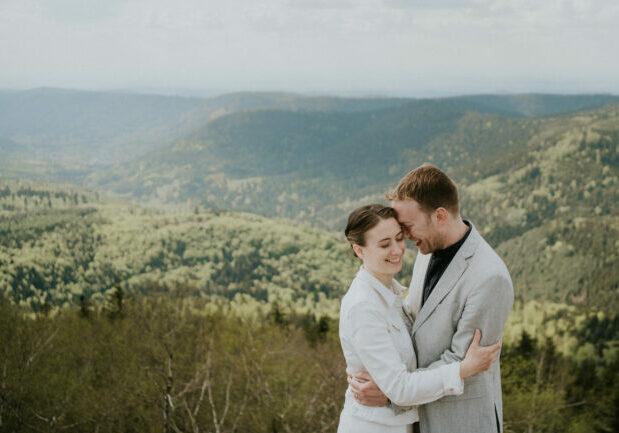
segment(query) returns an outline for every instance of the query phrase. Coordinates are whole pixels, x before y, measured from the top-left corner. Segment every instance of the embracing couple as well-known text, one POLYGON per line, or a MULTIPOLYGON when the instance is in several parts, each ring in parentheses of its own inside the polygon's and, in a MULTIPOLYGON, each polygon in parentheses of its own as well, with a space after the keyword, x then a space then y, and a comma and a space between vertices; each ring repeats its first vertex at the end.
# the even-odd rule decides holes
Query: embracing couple
POLYGON ((461 218, 457 188, 451 179, 435 166, 425 164, 406 175, 387 197, 392 206, 366 205, 350 213, 345 233, 354 253, 363 263, 342 301, 339 332, 348 372, 348 387, 338 429, 338 433, 405 432, 438 433, 501 433, 503 417, 499 361, 500 338, 513 303, 513 289, 507 267, 470 222, 461 218), (419 251, 414 267, 409 293, 403 297, 404 288, 393 278, 401 270, 406 238, 414 242, 419 251))

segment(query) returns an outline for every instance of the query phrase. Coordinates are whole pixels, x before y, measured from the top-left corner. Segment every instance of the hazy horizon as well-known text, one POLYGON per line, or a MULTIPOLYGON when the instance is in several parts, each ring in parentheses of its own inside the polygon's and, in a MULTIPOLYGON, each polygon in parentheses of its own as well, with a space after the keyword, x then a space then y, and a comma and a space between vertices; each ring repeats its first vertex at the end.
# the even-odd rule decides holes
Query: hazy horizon
POLYGON ((13 92, 22 92, 47 90, 54 91, 105 93, 171 97, 194 98, 203 99, 214 98, 228 94, 243 93, 276 93, 295 95, 303 97, 328 97, 351 98, 400 98, 423 99, 437 99, 457 97, 478 96, 484 95, 501 96, 540 95, 565 96, 604 95, 619 96, 619 92, 506 92, 438 92, 405 92, 387 91, 383 92, 367 90, 351 91, 292 91, 277 89, 249 90, 209 90, 205 89, 161 88, 77 88, 63 87, 37 86, 25 88, 0 88, 0 92, 8 93, 13 92))

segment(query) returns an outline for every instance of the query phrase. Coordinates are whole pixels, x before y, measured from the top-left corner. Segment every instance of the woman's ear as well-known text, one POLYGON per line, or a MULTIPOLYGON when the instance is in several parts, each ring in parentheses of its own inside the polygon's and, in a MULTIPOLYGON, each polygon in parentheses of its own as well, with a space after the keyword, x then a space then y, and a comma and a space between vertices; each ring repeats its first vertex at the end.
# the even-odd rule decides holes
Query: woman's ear
POLYGON ((360 245, 356 244, 353 244, 352 246, 353 250, 359 259, 363 260, 363 249, 360 245))

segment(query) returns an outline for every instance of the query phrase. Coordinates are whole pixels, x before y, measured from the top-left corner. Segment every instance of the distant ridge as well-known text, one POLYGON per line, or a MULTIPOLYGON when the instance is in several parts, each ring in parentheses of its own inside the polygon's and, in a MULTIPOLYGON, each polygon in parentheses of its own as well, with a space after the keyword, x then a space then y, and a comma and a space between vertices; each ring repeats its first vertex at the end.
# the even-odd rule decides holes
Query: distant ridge
MULTIPOLYGON (((208 205, 224 206, 271 216, 302 217, 331 226, 328 219, 340 213, 334 209, 326 211, 340 197, 355 200, 367 194, 375 194, 392 184, 402 174, 425 161, 432 161, 444 167, 466 182, 473 182, 506 169, 508 161, 515 165, 527 160, 530 141, 536 136, 559 141, 561 132, 588 124, 580 117, 593 119, 613 114, 613 108, 585 112, 581 115, 539 118, 507 117, 468 111, 459 104, 437 100, 413 100, 401 105, 379 110, 350 112, 297 111, 272 109, 232 112, 209 120, 201 128, 166 147, 134 162, 95 173, 88 178, 87 183, 132 198, 154 203, 165 203, 196 199, 208 205), (306 199, 286 204, 287 211, 279 210, 279 194, 292 194, 306 199)), ((576 101, 579 105, 588 101, 584 99, 576 101)))
POLYGON ((495 95, 475 95, 446 98, 458 105, 486 114, 491 113, 504 115, 528 117, 540 117, 571 113, 587 109, 597 108, 610 103, 619 103, 619 96, 607 94, 566 95, 548 94, 533 94, 495 95))

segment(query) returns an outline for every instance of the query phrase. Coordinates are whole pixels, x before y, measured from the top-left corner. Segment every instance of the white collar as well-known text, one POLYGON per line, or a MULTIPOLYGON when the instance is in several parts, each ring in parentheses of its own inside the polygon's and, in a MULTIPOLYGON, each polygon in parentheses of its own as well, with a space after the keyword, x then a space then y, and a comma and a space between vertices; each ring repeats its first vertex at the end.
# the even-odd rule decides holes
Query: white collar
POLYGON ((395 278, 392 278, 392 284, 393 290, 387 287, 361 265, 356 277, 367 283, 382 296, 389 305, 392 305, 396 299, 401 298, 405 289, 395 278))

